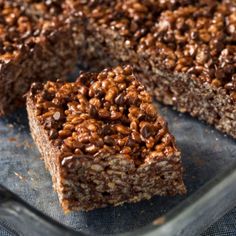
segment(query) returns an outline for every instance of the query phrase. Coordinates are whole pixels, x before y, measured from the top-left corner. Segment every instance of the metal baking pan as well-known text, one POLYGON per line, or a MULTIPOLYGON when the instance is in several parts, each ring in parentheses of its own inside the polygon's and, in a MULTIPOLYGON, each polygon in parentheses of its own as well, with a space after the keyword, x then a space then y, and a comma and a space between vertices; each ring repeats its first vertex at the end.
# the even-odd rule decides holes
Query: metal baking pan
POLYGON ((112 235, 116 234, 129 235, 176 235, 187 236, 198 235, 227 211, 236 205, 236 146, 234 140, 220 133, 211 127, 187 115, 180 114, 167 107, 158 105, 163 116, 167 119, 170 129, 177 139, 177 143, 182 152, 183 163, 185 170, 184 178, 188 191, 187 195, 171 197, 154 197, 148 201, 144 201, 134 204, 127 204, 117 207, 109 207, 88 212, 73 212, 65 215, 59 205, 56 193, 52 189, 51 177, 45 168, 39 153, 30 136, 25 109, 19 110, 9 117, 0 119, 0 183, 13 192, 8 192, 4 187, 0 187, 0 227, 11 235, 112 235))

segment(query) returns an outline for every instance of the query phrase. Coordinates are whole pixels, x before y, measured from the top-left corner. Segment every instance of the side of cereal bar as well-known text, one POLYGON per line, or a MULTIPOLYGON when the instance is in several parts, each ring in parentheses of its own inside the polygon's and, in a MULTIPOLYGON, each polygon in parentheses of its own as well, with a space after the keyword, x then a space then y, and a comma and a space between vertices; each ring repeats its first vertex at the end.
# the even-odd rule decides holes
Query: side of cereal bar
POLYGON ((136 202, 144 199, 148 199, 155 195, 167 195, 184 194, 186 190, 182 178, 182 167, 180 153, 176 146, 174 137, 169 133, 166 123, 156 110, 152 102, 151 96, 146 92, 144 88, 136 79, 130 66, 119 67, 111 69, 106 69, 99 73, 82 73, 75 83, 57 82, 38 83, 32 85, 31 91, 27 98, 27 107, 32 135, 44 159, 46 166, 51 173, 55 189, 58 193, 60 202, 65 211, 76 210, 89 210, 110 205, 119 205, 125 202, 136 202))

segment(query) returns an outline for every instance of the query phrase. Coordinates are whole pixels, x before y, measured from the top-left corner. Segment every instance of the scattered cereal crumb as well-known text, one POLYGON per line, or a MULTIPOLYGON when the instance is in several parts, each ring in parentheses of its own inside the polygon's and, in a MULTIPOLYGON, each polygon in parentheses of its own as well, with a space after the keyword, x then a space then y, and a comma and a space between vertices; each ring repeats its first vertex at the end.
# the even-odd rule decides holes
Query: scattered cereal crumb
POLYGON ((161 225, 165 223, 166 221, 166 220, 165 216, 162 216, 153 221, 153 224, 156 225, 161 225))
POLYGON ((8 137, 8 141, 11 142, 16 142, 18 140, 14 137, 10 137, 9 139, 8 137))
POLYGON ((16 172, 13 173, 21 180, 24 180, 26 178, 24 177, 18 173, 16 172))

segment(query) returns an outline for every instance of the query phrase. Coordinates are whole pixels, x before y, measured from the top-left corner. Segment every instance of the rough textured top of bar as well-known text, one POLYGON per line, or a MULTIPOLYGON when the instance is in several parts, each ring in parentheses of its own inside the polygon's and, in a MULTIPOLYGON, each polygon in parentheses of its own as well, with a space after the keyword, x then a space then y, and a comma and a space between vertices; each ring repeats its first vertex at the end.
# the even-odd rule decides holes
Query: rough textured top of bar
POLYGON ((35 105, 37 118, 47 131, 52 142, 60 148, 64 156, 79 155, 90 155, 94 156, 103 155, 117 154, 133 159, 136 165, 139 165, 150 158, 167 156, 176 154, 176 150, 174 138, 169 133, 166 123, 163 119, 157 112, 152 102, 151 96, 146 92, 144 88, 136 79, 130 66, 112 68, 106 69, 99 73, 83 73, 78 77, 77 81, 72 83, 60 82, 48 82, 43 85, 40 83, 33 83, 30 95, 35 105))
POLYGON ((230 92, 236 90, 236 4, 220 3, 211 0, 211 4, 204 6, 195 6, 193 5, 179 8, 173 11, 166 11, 162 12, 158 20, 149 33, 144 37, 140 41, 138 52, 152 57, 157 63, 161 65, 163 69, 190 74, 194 78, 198 77, 201 81, 211 83, 215 86, 220 87, 222 86, 230 92))
POLYGON ((100 30, 100 28, 107 28, 111 29, 115 32, 120 36, 126 38, 126 47, 135 47, 140 38, 147 34, 152 26, 156 21, 158 17, 162 10, 169 9, 174 9, 180 6, 184 6, 197 1, 193 0, 168 0, 164 1, 160 0, 116 0, 112 1, 108 0, 90 0, 86 1, 72 0, 66 0, 67 6, 73 10, 77 15, 84 16, 92 23, 98 27, 97 30, 100 30))
POLYGON ((14 1, 10 0, 0 0, 0 62, 3 61, 7 62, 9 60, 15 57, 25 48, 33 48, 35 44, 40 41, 43 41, 43 37, 55 31, 63 15, 61 14, 62 10, 62 1, 54 0, 45 1, 31 0, 18 0, 14 1))
POLYGON ((217 87, 224 87, 236 100, 236 5, 235 1, 224 0, 218 1, 207 0, 209 1, 197 0, 175 1, 149 0, 143 1, 139 0, 117 1, 86 1, 83 3, 80 1, 67 0, 68 5, 75 9, 89 20, 90 24, 93 24, 95 31, 112 30, 116 38, 122 37, 125 43, 124 46, 136 50, 139 56, 153 60, 156 66, 165 71, 186 73, 194 78, 198 78, 203 82, 211 83, 217 87))

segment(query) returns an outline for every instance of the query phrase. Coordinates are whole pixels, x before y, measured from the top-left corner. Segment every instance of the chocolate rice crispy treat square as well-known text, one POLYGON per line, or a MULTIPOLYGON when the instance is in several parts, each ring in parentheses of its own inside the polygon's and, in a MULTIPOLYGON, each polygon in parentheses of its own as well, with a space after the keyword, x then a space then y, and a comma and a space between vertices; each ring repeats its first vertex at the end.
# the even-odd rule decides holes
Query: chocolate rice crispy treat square
POLYGON ((45 81, 46 79, 55 80, 71 71, 75 64, 77 55, 76 49, 72 35, 71 25, 65 19, 63 12, 63 1, 59 0, 46 1, 30 0, 0 0, 0 116, 5 115, 20 105, 22 105, 25 100, 23 96, 28 90, 32 82, 37 81, 45 81))
MULTIPOLYGON (((93 69, 102 68, 124 64, 132 64, 136 73, 140 75, 140 80, 155 98, 165 104, 173 106, 180 112, 187 112, 192 116, 211 124, 221 131, 236 138, 236 20, 236 2, 228 0, 209 1, 199 0, 124 0, 108 1, 104 0, 90 1, 66 0, 68 11, 79 13, 74 15, 78 22, 83 21, 85 31, 78 30, 76 34, 78 39, 85 33, 86 45, 80 53, 84 59, 80 62, 85 66, 89 66, 93 69)), ((77 28, 75 24, 75 33, 77 28)))
POLYGON ((183 171, 180 154, 176 146, 175 140, 168 130, 167 124, 157 111, 152 102, 152 98, 134 76, 131 66, 118 66, 111 69, 105 69, 99 73, 83 73, 78 77, 77 81, 72 83, 59 81, 33 84, 27 98, 27 108, 32 136, 44 159, 47 169, 50 171, 55 189, 59 195, 59 199, 64 211, 77 210, 90 210, 111 205, 120 205, 126 202, 135 202, 145 199, 149 199, 155 195, 169 195, 184 194, 186 190, 182 178, 183 171))

